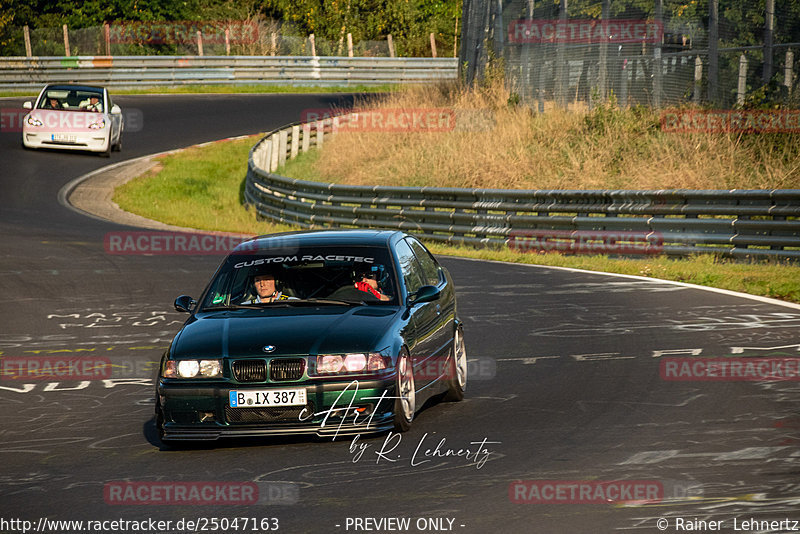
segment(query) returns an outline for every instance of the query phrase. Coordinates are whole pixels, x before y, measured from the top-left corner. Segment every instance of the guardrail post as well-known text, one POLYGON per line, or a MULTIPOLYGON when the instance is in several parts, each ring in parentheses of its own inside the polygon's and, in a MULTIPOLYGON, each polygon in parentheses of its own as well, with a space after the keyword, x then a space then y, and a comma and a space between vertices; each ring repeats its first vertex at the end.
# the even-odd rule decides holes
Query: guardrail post
POLYGON ((23 32, 26 55, 28 58, 32 57, 32 52, 29 26, 25 25, 23 28, 23 32))
POLYGON ((353 52, 353 42, 352 35, 351 33, 347 33, 347 39, 348 57, 354 57, 353 52))
POLYGON ((230 55, 230 35, 229 28, 225 28, 225 41, 226 55, 230 55))
POLYGON ((299 151, 299 147, 300 125, 293 125, 291 132, 291 144, 290 159, 294 159, 298 155, 299 151))
POLYGON ((110 27, 108 23, 103 24, 104 31, 105 53, 106 57, 111 55, 110 42, 110 27))
POLYGON ((65 56, 68 57, 72 54, 70 54, 70 49, 68 32, 68 28, 67 24, 63 24, 62 29, 63 29, 63 33, 65 52, 65 56))
POLYGON ((432 53, 432 57, 435 58, 437 57, 437 53, 435 39, 434 32, 430 33, 430 41, 432 53))
POLYGON ((737 88, 737 104, 741 106, 744 102, 746 89, 746 79, 748 63, 746 56, 742 53, 740 56, 739 63, 738 81, 737 88))
POLYGON ((790 97, 792 93, 793 80, 794 76, 793 71, 793 52, 791 49, 787 49, 785 57, 784 78, 784 84, 787 88, 788 94, 790 97))
POLYGON ((321 119, 316 122, 316 145, 317 149, 321 149, 323 147, 324 135, 324 123, 321 119))
POLYGON ((272 31, 271 36, 270 55, 275 56, 277 52, 277 33, 272 31))
POLYGON ((313 33, 309 35, 309 40, 311 48, 311 55, 316 57, 315 36, 313 33))
POLYGON ((393 38, 391 34, 387 34, 387 40, 389 51, 389 57, 395 58, 395 51, 393 42, 393 38))
POLYGON ((198 52, 198 56, 202 56, 204 55, 203 50, 203 46, 202 33, 199 29, 196 33, 196 37, 198 52))
POLYGON ((261 153, 261 169, 270 169, 272 162, 272 142, 268 140, 264 142, 264 149, 261 153))
POLYGON ((306 152, 310 149, 311 127, 311 123, 304 123, 302 126, 303 135, 302 138, 302 152, 306 152))
POLYGON ((288 130, 284 129, 280 131, 279 137, 278 158, 278 165, 281 166, 285 165, 286 161, 288 140, 288 130))
POLYGON ((703 67, 703 63, 701 57, 698 55, 695 60, 694 83, 694 88, 693 101, 696 105, 700 103, 701 95, 701 87, 703 67))
POLYGON ((271 146, 271 154, 269 172, 274 172, 277 170, 279 162, 279 150, 280 142, 278 133, 273 133, 270 140, 271 146))

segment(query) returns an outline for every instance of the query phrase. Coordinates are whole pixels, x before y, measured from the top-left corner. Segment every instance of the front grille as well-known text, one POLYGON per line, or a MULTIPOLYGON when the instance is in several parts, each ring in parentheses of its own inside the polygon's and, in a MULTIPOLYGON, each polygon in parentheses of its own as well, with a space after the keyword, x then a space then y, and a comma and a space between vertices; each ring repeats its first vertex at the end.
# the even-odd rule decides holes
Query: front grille
POLYGON ((296 359, 274 359, 270 361, 270 381, 282 381, 299 380, 303 375, 305 364, 305 359, 300 358, 296 359))
POLYGON ((266 379, 266 361, 258 358, 253 360, 237 360, 233 362, 232 367, 233 375, 236 380, 240 382, 264 382, 266 379))
POLYGON ((232 424, 241 423, 263 423, 288 422, 300 423, 300 416, 302 413, 305 418, 314 413, 314 407, 312 402, 304 406, 276 407, 252 408, 237 408, 225 407, 225 414, 227 422, 232 424))

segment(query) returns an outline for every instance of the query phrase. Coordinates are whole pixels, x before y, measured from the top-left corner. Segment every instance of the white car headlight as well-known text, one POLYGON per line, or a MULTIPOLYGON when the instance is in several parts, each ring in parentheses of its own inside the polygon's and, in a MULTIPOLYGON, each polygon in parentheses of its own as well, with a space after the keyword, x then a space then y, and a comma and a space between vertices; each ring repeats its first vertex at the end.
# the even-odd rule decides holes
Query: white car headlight
POLYGON ((26 121, 28 125, 37 127, 43 125, 43 122, 37 118, 32 115, 28 115, 26 121))
POLYGON ((88 125, 89 130, 90 129, 100 129, 104 128, 105 124, 105 122, 103 119, 99 119, 99 120, 92 123, 88 125))
POLYGON ((162 376, 166 378, 213 378, 222 376, 222 364, 221 360, 168 360, 165 365, 162 376))

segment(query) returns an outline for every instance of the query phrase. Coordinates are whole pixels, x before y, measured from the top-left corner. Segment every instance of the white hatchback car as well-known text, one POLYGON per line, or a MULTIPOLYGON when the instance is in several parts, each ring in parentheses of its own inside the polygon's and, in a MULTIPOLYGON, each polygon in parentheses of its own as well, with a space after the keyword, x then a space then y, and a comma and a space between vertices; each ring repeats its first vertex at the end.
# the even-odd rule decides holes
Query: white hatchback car
POLYGON ((31 110, 22 120, 22 145, 27 148, 51 148, 97 152, 109 157, 111 150, 121 150, 121 136, 123 129, 123 118, 121 109, 113 103, 107 90, 101 87, 64 84, 50 84, 42 90, 34 104, 29 101, 23 104, 23 108, 31 110))

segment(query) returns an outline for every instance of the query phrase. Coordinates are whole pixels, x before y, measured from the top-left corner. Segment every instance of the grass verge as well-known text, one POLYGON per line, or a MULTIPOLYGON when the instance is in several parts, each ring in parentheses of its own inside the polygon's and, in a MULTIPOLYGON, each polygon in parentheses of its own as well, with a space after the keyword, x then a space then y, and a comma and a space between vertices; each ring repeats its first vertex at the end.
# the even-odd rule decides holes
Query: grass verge
MULTIPOLYGON (((149 174, 131 181, 116 190, 114 200, 124 209, 165 223, 201 229, 253 234, 264 234, 295 229, 286 225, 278 225, 257 220, 254 210, 246 210, 241 204, 248 151, 257 138, 250 138, 213 144, 161 157, 159 167, 149 174)), ((556 253, 544 254, 521 253, 511 250, 491 250, 428 244, 435 254, 582 269, 613 273, 638 275, 726 289, 800 303, 800 266, 786 263, 738 263, 706 254, 679 260, 660 257, 641 259, 616 259, 600 256, 569 256, 556 253)), ((301 170, 318 160, 319 154, 314 152, 293 162, 301 170)))

